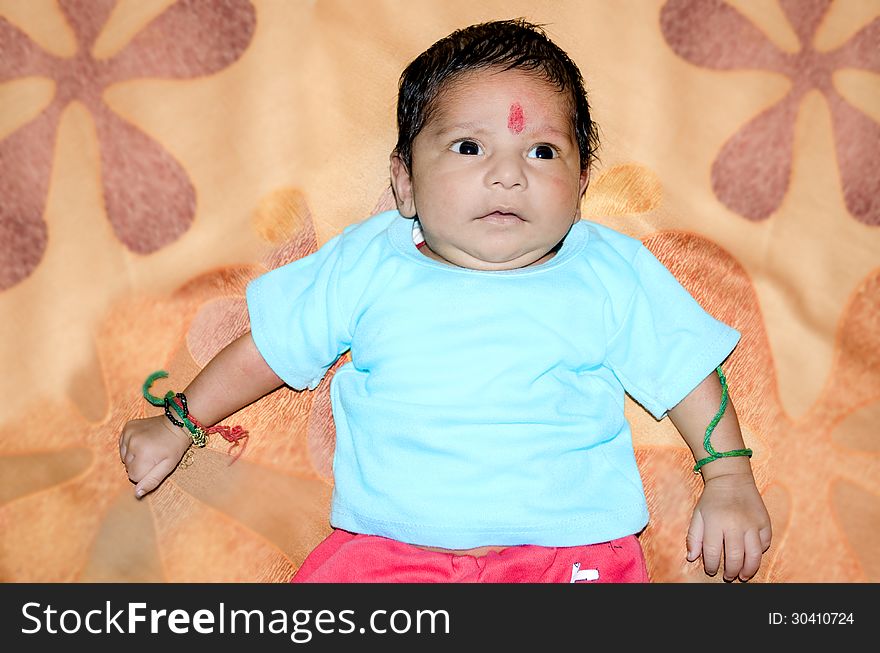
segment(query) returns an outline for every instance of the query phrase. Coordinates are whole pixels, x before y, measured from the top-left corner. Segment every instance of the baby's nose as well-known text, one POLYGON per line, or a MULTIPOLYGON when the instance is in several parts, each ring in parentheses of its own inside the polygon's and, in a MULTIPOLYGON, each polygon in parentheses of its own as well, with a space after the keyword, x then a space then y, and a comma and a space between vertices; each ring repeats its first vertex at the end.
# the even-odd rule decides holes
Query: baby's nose
POLYGON ((520 156, 505 156, 499 155, 491 158, 489 167, 487 171, 486 182, 488 187, 501 187, 507 189, 511 189, 518 188, 523 189, 527 187, 527 178, 524 165, 524 162, 520 156))

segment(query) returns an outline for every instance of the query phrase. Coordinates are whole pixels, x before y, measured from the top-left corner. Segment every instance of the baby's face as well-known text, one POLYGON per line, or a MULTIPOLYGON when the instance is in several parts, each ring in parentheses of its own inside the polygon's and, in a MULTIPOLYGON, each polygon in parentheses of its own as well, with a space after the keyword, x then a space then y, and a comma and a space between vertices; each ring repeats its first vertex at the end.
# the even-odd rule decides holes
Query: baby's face
POLYGON ((409 218, 418 215, 427 246, 421 250, 432 258, 461 267, 484 270, 507 270, 539 264, 554 256, 552 251, 579 217, 579 203, 587 183, 587 171, 581 172, 578 148, 567 97, 547 82, 522 71, 474 71, 447 85, 437 99, 434 114, 413 142, 411 171, 407 171, 399 157, 391 156, 392 181, 401 214, 409 218))

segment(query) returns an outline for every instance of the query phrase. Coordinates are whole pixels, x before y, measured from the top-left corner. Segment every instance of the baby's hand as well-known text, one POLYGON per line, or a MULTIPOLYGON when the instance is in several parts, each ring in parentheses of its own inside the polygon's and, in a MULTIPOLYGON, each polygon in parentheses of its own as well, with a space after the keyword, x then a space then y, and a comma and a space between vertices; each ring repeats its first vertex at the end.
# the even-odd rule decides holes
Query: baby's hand
POLYGON ((709 575, 714 575, 718 572, 723 551, 725 580, 732 581, 738 577, 743 581, 750 579, 758 571, 763 553, 769 548, 771 541, 771 526, 769 516, 751 473, 722 475, 706 480, 702 495, 695 508, 687 537, 687 561, 694 561, 702 554, 705 571, 709 575))
POLYGON ((119 442, 120 457, 125 465, 130 480, 137 484, 135 488, 135 496, 139 498, 157 487, 176 467, 192 443, 192 439, 185 429, 175 426, 163 415, 149 418, 134 420, 127 423, 122 432, 119 442))

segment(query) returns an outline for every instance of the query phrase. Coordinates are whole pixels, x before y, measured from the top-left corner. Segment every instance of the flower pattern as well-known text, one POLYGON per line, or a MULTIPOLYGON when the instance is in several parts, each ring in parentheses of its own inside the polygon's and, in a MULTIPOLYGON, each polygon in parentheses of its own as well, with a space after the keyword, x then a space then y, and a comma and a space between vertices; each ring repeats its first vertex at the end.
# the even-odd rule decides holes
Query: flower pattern
POLYGON ((310 254, 317 246, 314 230, 300 192, 283 188, 254 213, 256 219, 275 240, 262 265, 228 267, 195 277, 165 299, 130 297, 115 304, 96 335, 100 364, 107 385, 109 410, 100 423, 91 423, 71 405, 43 407, 51 417, 27 419, 24 426, 6 423, 0 430, 0 529, 4 534, 0 551, 0 581, 282 582, 288 580, 309 551, 327 534, 333 431, 329 407, 329 375, 314 392, 296 392, 283 388, 235 415, 235 423, 246 424, 251 435, 245 453, 231 465, 227 442, 212 437, 206 448, 195 450, 193 465, 179 468, 154 492, 137 502, 118 457, 118 435, 128 419, 162 413, 145 402, 138 391, 145 375, 160 365, 170 376, 156 383, 158 394, 188 382, 215 353, 248 328, 243 291, 248 281, 267 269, 310 254), (320 441, 306 441, 314 432, 320 441), (293 216, 291 209, 305 211, 293 216))
POLYGON ((875 18, 839 47, 829 52, 818 51, 813 45, 814 36, 831 4, 831 0, 778 0, 800 42, 800 50, 794 54, 781 51, 754 25, 734 8, 721 0, 669 0, 660 11, 660 26, 667 43, 680 56, 698 66, 720 70, 743 69, 765 70, 783 74, 791 80, 791 89, 782 100, 763 111, 741 128, 725 144, 712 165, 711 178, 714 193, 728 208, 750 220, 765 220, 780 206, 788 188, 791 175, 795 117, 805 94, 814 89, 824 96, 831 111, 837 159, 843 196, 848 210, 855 219, 867 225, 880 226, 880 125, 841 96, 835 88, 832 77, 835 71, 846 68, 880 72, 880 18, 875 18))
POLYGON ((34 119, 0 141, 0 283, 0 290, 8 289, 28 277, 39 264, 47 244, 48 232, 43 216, 51 172, 55 137, 62 111, 70 103, 77 100, 91 111, 100 144, 101 174, 105 209, 116 236, 132 252, 146 255, 170 244, 188 229, 195 214, 196 192, 184 168, 154 139, 113 112, 102 99, 103 90, 118 82, 147 77, 188 78, 208 75, 228 67, 240 57, 252 39, 256 21, 255 10, 249 0, 179 0, 146 26, 121 52, 106 60, 97 59, 90 52, 117 0, 57 0, 76 36, 78 47, 73 58, 60 58, 43 50, 23 32, 0 16, 0 82, 31 76, 53 78, 56 92, 50 104, 34 119))
MULTIPOLYGON (((771 514, 775 537, 758 579, 794 582, 855 582, 877 580, 877 567, 870 552, 880 547, 880 531, 871 527, 871 512, 864 509, 880 497, 880 452, 837 432, 841 421, 848 415, 873 407, 876 411, 880 397, 880 330, 880 271, 870 274, 853 292, 836 330, 834 363, 823 392, 807 413, 795 419, 786 414, 780 402, 773 358, 754 287, 745 269, 718 245, 696 234, 671 231, 652 235, 644 242, 712 315, 742 331, 742 341, 724 366, 747 444, 754 449, 753 468, 771 514), (853 494, 863 493, 859 502, 846 501, 853 494)), ((653 561, 668 573, 675 570, 675 538, 686 531, 691 503, 679 504, 670 500, 684 480, 690 453, 662 447, 661 457, 655 458, 656 444, 637 444, 640 463, 655 506, 651 509, 661 535, 662 546, 651 548, 653 561)), ((702 570, 683 568, 677 575, 679 580, 702 580, 702 570)), ((634 417, 643 435, 657 430, 640 416, 634 417)))

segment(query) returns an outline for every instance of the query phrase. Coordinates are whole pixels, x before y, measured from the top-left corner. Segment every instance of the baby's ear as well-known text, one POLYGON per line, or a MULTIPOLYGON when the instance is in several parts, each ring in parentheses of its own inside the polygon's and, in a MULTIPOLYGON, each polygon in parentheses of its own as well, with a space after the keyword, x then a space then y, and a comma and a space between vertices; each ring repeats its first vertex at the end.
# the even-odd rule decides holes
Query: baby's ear
POLYGON ((579 182, 580 197, 582 198, 588 186, 590 177, 591 168, 592 167, 588 165, 585 170, 581 171, 579 182))
POLYGON ((578 207, 576 213, 576 219, 581 219, 581 206, 583 202, 584 195, 589 183, 590 175, 590 165, 585 170, 581 172, 579 182, 579 190, 578 207))
POLYGON ((396 151, 391 153, 390 162, 390 169, 391 183, 398 210, 402 216, 409 218, 413 218, 416 214, 413 191, 412 180, 408 169, 405 163, 396 151))

